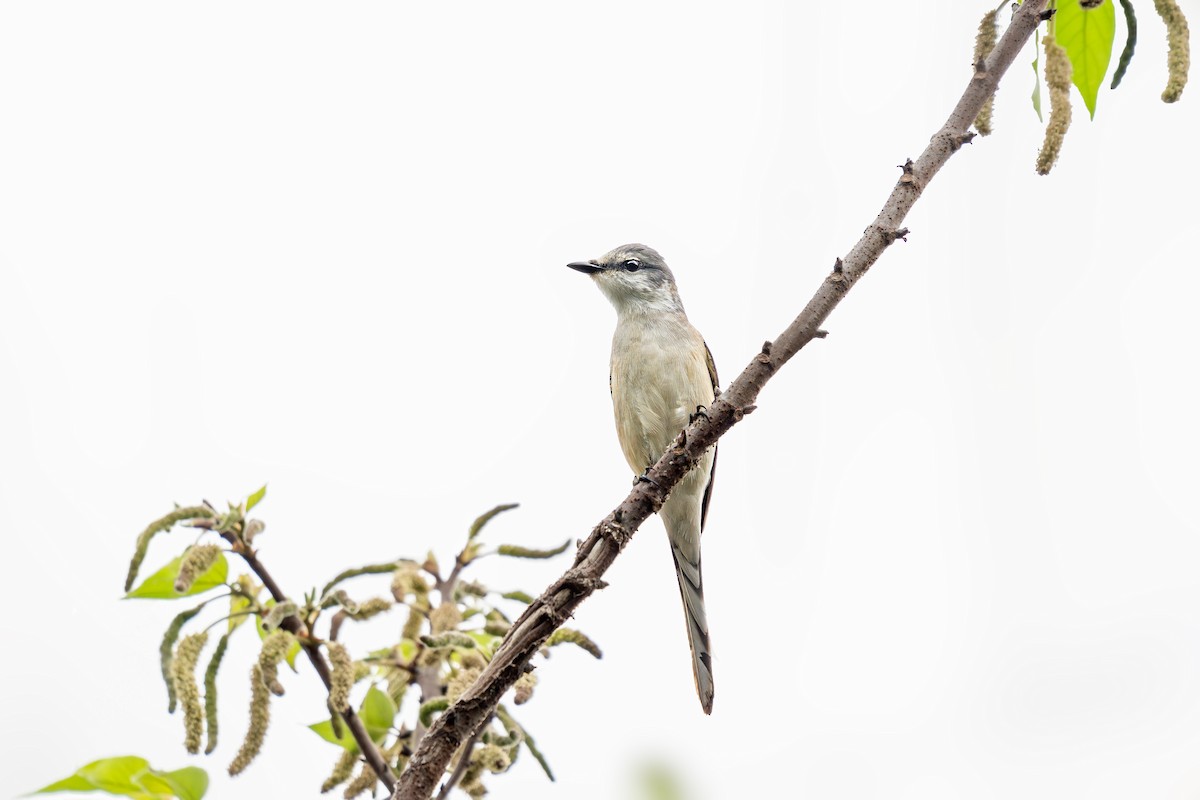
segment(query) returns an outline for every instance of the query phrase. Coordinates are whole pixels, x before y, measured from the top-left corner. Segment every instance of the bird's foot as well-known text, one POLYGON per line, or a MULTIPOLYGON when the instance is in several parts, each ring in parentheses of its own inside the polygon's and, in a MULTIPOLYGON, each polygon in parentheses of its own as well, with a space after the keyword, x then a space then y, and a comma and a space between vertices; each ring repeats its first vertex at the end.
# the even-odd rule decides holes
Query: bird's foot
POLYGON ((698 405, 694 413, 689 416, 689 424, 695 421, 698 417, 702 417, 708 422, 710 419, 707 413, 707 408, 702 405, 698 405))
POLYGON ((650 477, 649 478, 650 467, 648 467, 642 474, 635 477, 633 481, 633 486, 643 482, 648 483, 658 488, 662 487, 657 481, 650 477))

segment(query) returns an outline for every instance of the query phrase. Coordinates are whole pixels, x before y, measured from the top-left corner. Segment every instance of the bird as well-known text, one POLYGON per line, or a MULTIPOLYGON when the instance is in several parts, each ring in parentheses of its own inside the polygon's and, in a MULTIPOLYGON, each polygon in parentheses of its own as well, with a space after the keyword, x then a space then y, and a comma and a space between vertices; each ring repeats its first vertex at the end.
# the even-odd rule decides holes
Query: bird
MULTIPOLYGON (((609 382, 618 439, 627 462, 641 481, 692 418, 720 394, 715 363, 705 340, 687 319, 673 273, 657 250, 642 244, 625 244, 593 260, 570 263, 566 266, 590 276, 617 311, 617 325, 613 336, 609 382)), ((710 638, 704 602, 700 541, 711 497, 716 460, 715 444, 674 488, 658 512, 668 535, 684 609, 696 689, 704 714, 711 714, 714 692, 710 638)))

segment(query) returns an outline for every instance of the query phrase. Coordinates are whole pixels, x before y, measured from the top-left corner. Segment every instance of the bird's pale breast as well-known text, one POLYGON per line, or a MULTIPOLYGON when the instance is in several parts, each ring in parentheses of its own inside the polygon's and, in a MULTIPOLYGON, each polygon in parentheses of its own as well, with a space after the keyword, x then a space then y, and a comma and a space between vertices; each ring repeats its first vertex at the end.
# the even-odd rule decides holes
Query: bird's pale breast
POLYGON ((618 436, 626 459, 635 473, 640 473, 656 461, 687 422, 698 405, 709 406, 713 399, 713 388, 707 365, 706 349, 702 337, 686 320, 658 315, 621 320, 614 335, 611 365, 611 385, 618 436))

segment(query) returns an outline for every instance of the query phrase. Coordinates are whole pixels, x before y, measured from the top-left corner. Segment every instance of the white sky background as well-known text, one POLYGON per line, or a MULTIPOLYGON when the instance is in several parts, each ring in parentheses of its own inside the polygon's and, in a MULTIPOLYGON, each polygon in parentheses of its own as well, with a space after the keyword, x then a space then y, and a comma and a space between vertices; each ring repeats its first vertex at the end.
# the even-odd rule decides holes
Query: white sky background
MULTIPOLYGON (((174 502, 236 499, 269 481, 261 557, 295 596, 344 567, 435 550, 448 562, 474 516, 501 501, 523 505, 495 522, 487 540, 541 546, 581 537, 628 492, 630 475, 615 441, 606 380, 613 311, 587 278, 562 266, 632 240, 658 247, 676 272, 689 315, 708 340, 726 383, 788 323, 877 212, 906 157, 916 157, 965 87, 981 3, 933 3, 606 4, 583 10, 562 4, 6 4, 0 19, 0 517, 5 538, 0 795, 30 791, 98 757, 137 752, 162 768, 205 765, 215 798, 312 797, 337 755, 302 726, 323 717, 322 691, 308 665, 288 676, 263 755, 243 778, 223 776, 243 733, 250 637, 235 640, 222 674, 222 745, 213 758, 185 756, 180 719, 166 715, 156 647, 176 604, 118 600, 135 534, 174 502)), ((759 411, 724 438, 704 560, 717 689, 714 716, 703 718, 694 695, 680 605, 660 522, 648 523, 574 621, 605 648, 600 663, 573 649, 555 653, 521 718, 538 738, 560 780, 550 785, 528 756, 491 784, 494 798, 627 798, 640 760, 664 759, 700 800, 772 795, 820 798, 1195 798, 1200 791, 1200 558, 1196 207, 1200 86, 1164 106, 1165 41, 1150 2, 1138 2, 1142 42, 1123 87, 1101 94, 1095 123, 1077 101, 1074 126, 1051 178, 1032 172, 1042 130, 1029 105, 1032 49, 1017 63, 997 102, 997 134, 957 154, 915 208, 908 242, 893 246, 826 324, 831 336, 808 347, 763 392, 759 411)), ((538 593, 568 562, 479 564, 476 578, 538 593)), ((399 619, 348 632, 361 649, 393 640, 399 619)), ((153 570, 190 540, 183 532, 157 540, 145 565, 153 570)))

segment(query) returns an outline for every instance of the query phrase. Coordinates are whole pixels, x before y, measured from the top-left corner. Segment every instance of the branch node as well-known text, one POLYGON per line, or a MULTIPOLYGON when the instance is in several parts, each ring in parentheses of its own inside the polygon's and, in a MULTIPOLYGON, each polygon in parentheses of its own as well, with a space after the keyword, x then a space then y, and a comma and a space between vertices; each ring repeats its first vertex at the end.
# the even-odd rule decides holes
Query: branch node
POLYGON ((844 270, 844 264, 842 259, 839 256, 835 261, 833 269, 833 273, 839 275, 843 274, 844 270))
POLYGON ((980 80, 987 77, 986 60, 984 57, 980 57, 973 65, 975 70, 973 78, 976 80, 980 80))
POLYGON ((914 162, 910 159, 906 159, 906 162, 902 165, 896 165, 902 169, 902 175, 899 181, 900 184, 915 185, 914 162))
POLYGON ((582 590, 589 593, 607 588, 608 583, 600 578, 584 575, 572 575, 565 583, 569 586, 582 590))
POLYGON ((631 535, 615 518, 615 513, 613 522, 606 521, 601 525, 600 532, 602 536, 611 540, 621 550, 630 541, 631 535))
POLYGON ((756 410, 757 406, 754 404, 750 404, 740 409, 739 410, 740 414, 744 416, 752 413, 756 410))
POLYGON ((826 338, 828 335, 828 331, 822 329, 818 329, 813 333, 813 338, 822 339, 826 338))
POLYGON ((976 132, 972 131, 968 131, 959 138, 959 145, 966 144, 971 144, 973 140, 976 136, 976 132))
POLYGON ((910 231, 906 228, 901 228, 885 233, 885 237, 889 245, 899 239, 907 241, 907 236, 910 231))

